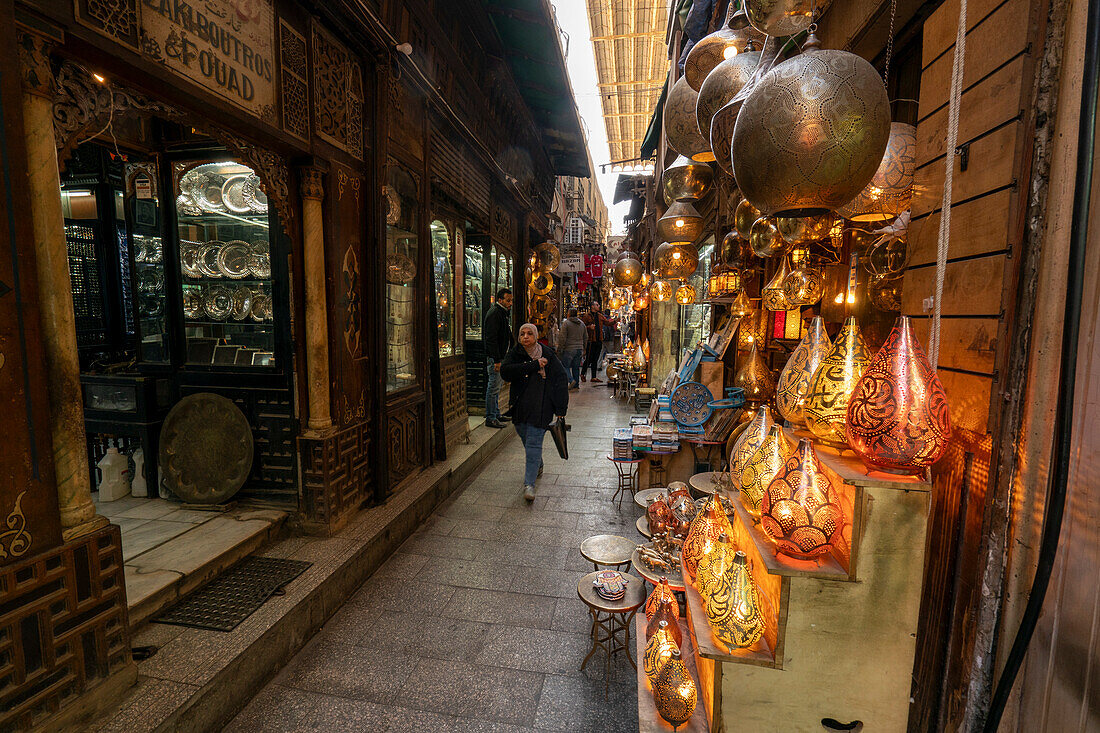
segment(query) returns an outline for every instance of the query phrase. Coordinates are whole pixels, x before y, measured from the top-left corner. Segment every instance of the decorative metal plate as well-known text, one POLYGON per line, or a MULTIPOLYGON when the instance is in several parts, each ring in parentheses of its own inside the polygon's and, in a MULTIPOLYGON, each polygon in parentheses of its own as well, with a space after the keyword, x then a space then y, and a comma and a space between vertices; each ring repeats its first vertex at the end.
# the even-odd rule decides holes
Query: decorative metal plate
POLYGON ((250 271, 249 265, 251 250, 249 243, 239 240, 234 240, 223 245, 218 252, 216 259, 218 270, 227 277, 234 279, 240 279, 249 275, 250 271))
POLYGON ((401 197, 392 186, 383 186, 383 194, 385 201, 385 214, 387 224, 392 226, 397 225, 401 217, 401 197))
POLYGON ((194 265, 202 277, 219 278, 223 276, 218 266, 218 258, 221 249, 224 245, 222 241, 213 240, 199 246, 194 265))
POLYGON ((253 438, 251 428, 245 416, 233 402, 222 396, 209 393, 199 393, 185 397, 173 407, 166 417, 161 430, 159 462, 167 488, 178 497, 190 503, 215 504, 225 502, 237 493, 249 475, 254 457, 253 438))
POLYGON ((248 266, 250 271, 254 277, 265 279, 271 277, 271 269, 269 243, 261 240, 253 243, 250 248, 250 253, 248 262, 248 266))
POLYGON ((222 191, 225 180, 222 175, 215 173, 205 173, 203 182, 196 189, 192 195, 195 201, 204 211, 216 213, 225 211, 226 207, 223 200, 222 191))
POLYGON ((702 425, 710 416, 712 409, 708 404, 713 400, 713 396, 708 388, 699 382, 684 382, 673 391, 670 398, 670 410, 677 423, 683 426, 692 427, 702 425))
POLYGON ((202 214, 202 209, 197 205, 189 194, 181 193, 176 200, 177 210, 179 214, 186 216, 198 216, 202 214))
POLYGON ((251 317, 253 321, 262 322, 270 319, 272 315, 271 300, 270 296, 264 294, 254 295, 251 310, 251 317))
POLYGON ((548 274, 540 274, 535 275, 530 285, 532 292, 540 296, 548 294, 553 289, 554 283, 552 276, 548 274))
POLYGON ((202 274, 198 266, 198 259, 199 251, 202 246, 200 243, 189 241, 181 241, 180 250, 180 262, 181 272, 186 276, 190 278, 201 278, 202 274))
POLYGON ((249 202, 244 195, 244 186, 250 175, 242 174, 237 174, 229 177, 222 186, 221 195, 221 199, 226 209, 231 212, 240 214, 243 213, 250 213, 252 210, 249 202))
POLYGON ((247 319, 251 312, 252 304, 254 295, 252 290, 248 287, 243 285, 238 285, 233 292, 230 315, 233 320, 240 321, 247 319))
POLYGON ((544 272, 548 272, 555 269, 560 265, 561 255, 559 248, 552 242, 547 241, 538 245, 534 250, 539 267, 544 272))
POLYGON ((202 300, 203 308, 208 316, 214 320, 224 320, 230 313, 232 309, 233 295, 231 290, 227 287, 220 285, 214 285, 206 290, 202 300))
POLYGON ((263 185, 260 178, 253 173, 246 180, 242 187, 242 195, 252 211, 258 213, 266 213, 268 210, 268 199, 266 194, 263 189, 263 185))

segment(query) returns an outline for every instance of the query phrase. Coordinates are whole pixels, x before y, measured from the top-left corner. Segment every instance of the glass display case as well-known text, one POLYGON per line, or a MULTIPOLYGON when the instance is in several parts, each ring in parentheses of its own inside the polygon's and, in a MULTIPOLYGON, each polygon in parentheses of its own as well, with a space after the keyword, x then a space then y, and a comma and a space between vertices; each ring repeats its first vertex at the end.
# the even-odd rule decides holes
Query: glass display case
POLYGON ((706 294, 706 285, 711 272, 711 257, 714 247, 713 239, 709 237, 699 249, 699 263, 696 272, 685 281, 696 289, 696 301, 692 304, 680 306, 679 323, 680 345, 681 349, 692 349, 698 342, 707 340, 711 333, 711 321, 712 305, 703 301, 706 294))
POLYGON ((396 164, 391 164, 383 192, 386 200, 386 287, 387 393, 417 384, 418 375, 416 352, 416 313, 418 245, 418 185, 411 174, 396 164))
POLYGON ((513 257, 504 251, 498 249, 495 244, 491 246, 491 275, 492 287, 489 294, 489 304, 495 303, 496 293, 502 288, 507 288, 514 291, 513 284, 513 257))
POLYGON ((251 168, 234 161, 191 160, 172 163, 172 177, 179 245, 180 300, 184 321, 186 364, 273 367, 275 358, 274 317, 269 205, 259 178, 251 168))
POLYGON ((157 194, 157 167, 154 162, 127 165, 126 191, 129 208, 130 252, 133 269, 134 300, 137 314, 138 362, 166 363, 170 360, 169 341, 169 321, 165 295, 166 283, 166 264, 159 218, 160 198, 157 194))
POLYGON ((466 339, 480 340, 482 336, 483 306, 483 299, 482 286, 484 281, 482 272, 483 266, 484 250, 481 245, 468 242, 463 252, 464 264, 464 307, 465 335, 466 339))
POLYGON ((454 300, 454 250, 452 246, 452 233, 454 225, 435 218, 430 225, 432 245, 436 331, 438 342, 438 353, 441 358, 450 356, 461 351, 461 347, 456 349, 455 326, 455 318, 456 304, 454 300))

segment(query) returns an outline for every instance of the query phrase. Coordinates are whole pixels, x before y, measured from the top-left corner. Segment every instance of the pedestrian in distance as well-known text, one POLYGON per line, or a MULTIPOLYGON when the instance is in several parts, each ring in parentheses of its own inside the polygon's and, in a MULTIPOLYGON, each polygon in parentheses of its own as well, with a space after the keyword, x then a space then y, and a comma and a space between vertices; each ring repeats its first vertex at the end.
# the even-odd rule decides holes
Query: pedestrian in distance
POLYGON ((495 301, 484 318, 483 335, 486 353, 487 380, 485 402, 485 424, 492 428, 503 428, 505 423, 509 418, 501 415, 499 408, 499 398, 501 382, 500 373, 503 359, 515 343, 510 326, 510 310, 513 300, 513 292, 505 287, 497 291, 495 301))
POLYGON ((587 328, 584 322, 580 319, 576 308, 571 308, 568 312, 567 318, 562 322, 559 332, 559 348, 561 352, 561 361, 567 370, 569 378, 569 389, 579 389, 580 375, 580 369, 587 340, 587 328))
POLYGON ((602 345, 600 315, 598 304, 593 304, 588 311, 581 318, 585 324, 587 333, 587 338, 584 361, 581 368, 581 381, 585 381, 585 373, 591 371, 590 381, 594 383, 602 381, 597 376, 599 358, 602 345))
POLYGON ((535 498, 535 483, 543 471, 543 445, 545 434, 555 416, 565 417, 568 406, 567 378, 564 366, 553 349, 538 342, 538 329, 534 324, 526 323, 519 329, 519 341, 504 358, 500 373, 504 380, 510 383, 510 409, 514 427, 524 446, 525 454, 524 483, 524 498, 530 502, 535 498))

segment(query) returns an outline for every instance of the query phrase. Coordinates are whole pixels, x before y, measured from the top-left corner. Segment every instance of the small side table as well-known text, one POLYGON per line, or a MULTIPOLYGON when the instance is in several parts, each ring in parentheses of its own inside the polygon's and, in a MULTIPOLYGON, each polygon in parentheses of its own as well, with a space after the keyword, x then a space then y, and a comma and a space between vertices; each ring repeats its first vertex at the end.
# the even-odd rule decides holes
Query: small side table
POLYGON ((595 570, 599 571, 606 566, 617 570, 631 562, 631 558, 637 544, 621 536, 601 534, 588 537, 580 545, 581 555, 587 560, 593 563, 595 570))
POLYGON ((689 484, 692 490, 700 494, 708 495, 713 495, 718 492, 724 480, 727 489, 730 489, 728 475, 718 471, 708 471, 693 475, 689 480, 689 484), (726 475, 725 479, 721 478, 726 475))
POLYGON ((611 657, 620 652, 624 652, 635 671, 637 667, 630 650, 630 631, 631 623, 638 609, 645 601, 646 594, 643 581, 638 577, 624 573, 623 577, 628 581, 625 596, 617 601, 604 600, 596 591, 593 582, 597 575, 594 571, 579 580, 577 590, 579 598, 588 608, 592 619, 591 630, 592 647, 579 668, 584 670, 588 662, 598 650, 605 653, 605 699, 609 691, 611 657))
POLYGON ((633 496, 638 491, 638 467, 642 459, 636 456, 629 459, 619 459, 610 454, 605 457, 615 465, 618 478, 617 490, 613 496, 613 501, 618 497, 620 509, 623 495, 628 492, 633 496))
POLYGON ((710 441, 700 438, 688 438, 682 437, 681 441, 689 443, 693 458, 693 471, 716 471, 721 469, 723 464, 722 449, 727 441, 710 441), (716 463, 713 454, 716 448, 718 452, 718 459, 716 463), (699 456, 701 450, 705 459, 700 461, 699 456))
POLYGON ((636 527, 638 532, 647 539, 652 539, 652 534, 649 529, 648 524, 648 516, 643 515, 636 520, 636 527))
POLYGON ((667 571, 655 572, 646 565, 639 552, 636 549, 631 558, 632 569, 647 581, 654 586, 658 585, 662 576, 666 579, 671 589, 675 592, 683 592, 685 588, 684 580, 682 576, 682 570, 679 566, 667 571))
POLYGON ((640 450, 649 463, 649 488, 662 488, 667 487, 666 475, 667 469, 663 461, 665 457, 675 454, 678 451, 655 451, 648 448, 644 448, 640 450))

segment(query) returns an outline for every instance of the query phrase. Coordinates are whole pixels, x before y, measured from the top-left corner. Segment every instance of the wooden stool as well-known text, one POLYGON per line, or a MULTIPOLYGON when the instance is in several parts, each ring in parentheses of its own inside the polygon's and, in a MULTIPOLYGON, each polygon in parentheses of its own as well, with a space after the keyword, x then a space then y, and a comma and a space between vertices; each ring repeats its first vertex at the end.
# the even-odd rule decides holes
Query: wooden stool
POLYGON ((625 652, 633 668, 638 669, 630 650, 630 633, 632 619, 645 600, 646 595, 643 581, 634 575, 622 573, 627 585, 624 597, 617 601, 607 601, 597 593, 593 583, 598 573, 594 572, 583 577, 578 583, 578 596, 588 608, 592 619, 591 630, 592 647, 579 668, 583 671, 591 658, 599 649, 605 653, 605 700, 609 693, 610 667, 612 657, 619 652, 625 652))
POLYGON ((616 570, 629 563, 637 544, 621 536, 603 534, 591 536, 580 543, 580 551, 583 557, 593 563, 595 570, 600 570, 604 567, 610 567, 616 570))

